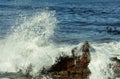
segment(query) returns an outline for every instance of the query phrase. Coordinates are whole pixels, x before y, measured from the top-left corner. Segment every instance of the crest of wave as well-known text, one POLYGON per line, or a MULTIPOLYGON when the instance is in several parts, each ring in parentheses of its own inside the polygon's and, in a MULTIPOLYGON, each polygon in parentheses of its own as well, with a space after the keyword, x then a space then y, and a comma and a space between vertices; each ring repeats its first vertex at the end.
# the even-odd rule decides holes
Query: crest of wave
POLYGON ((42 42, 39 44, 43 44, 43 41, 45 44, 46 40, 47 42, 49 38, 53 35, 55 27, 56 27, 57 21, 56 17, 55 16, 55 12, 53 11, 45 11, 43 12, 34 14, 32 17, 25 17, 24 16, 23 23, 18 26, 18 27, 14 29, 14 28, 13 26, 14 32, 11 37, 12 37, 13 40, 16 41, 14 40, 18 41, 20 40, 24 41, 28 41, 39 40, 39 42, 42 42))
POLYGON ((0 71, 3 72, 16 72, 18 68, 19 69, 22 69, 24 73, 26 69, 31 63, 33 67, 33 69, 32 74, 38 72, 38 70, 44 66, 48 66, 48 64, 50 64, 54 63, 54 58, 56 55, 54 54, 58 54, 55 52, 58 52, 58 48, 53 45, 50 40, 54 32, 54 30, 56 26, 58 21, 57 20, 55 16, 55 12, 53 11, 44 11, 39 13, 38 13, 34 15, 31 17, 25 17, 25 19, 23 19, 23 23, 16 27, 10 28, 14 31, 6 39, 2 40, 1 40, 0 50, 1 50, 0 54, 0 71), (1 43, 1 42, 5 42, 3 43, 1 43))

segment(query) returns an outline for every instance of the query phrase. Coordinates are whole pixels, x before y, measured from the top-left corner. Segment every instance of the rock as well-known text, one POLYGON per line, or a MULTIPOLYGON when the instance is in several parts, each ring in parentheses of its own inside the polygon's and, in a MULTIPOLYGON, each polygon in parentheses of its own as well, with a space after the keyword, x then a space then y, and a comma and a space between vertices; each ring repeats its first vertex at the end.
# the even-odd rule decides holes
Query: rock
POLYGON ((113 57, 109 59, 114 62, 111 66, 111 67, 113 71, 114 76, 116 77, 120 77, 120 59, 117 58, 117 57, 113 57))
POLYGON ((106 28, 107 32, 107 33, 118 34, 120 34, 120 30, 115 29, 117 28, 108 27, 106 28))
POLYGON ((59 56, 59 58, 56 58, 56 63, 54 64, 47 70, 51 77, 53 78, 57 77, 64 78, 88 78, 88 77, 91 73, 90 68, 89 70, 88 66, 90 62, 90 56, 89 45, 87 41, 82 45, 81 51, 82 49, 82 53, 83 52, 81 56, 80 55, 76 56, 75 51, 76 49, 77 51, 77 47, 76 47, 71 50, 72 56, 66 56, 68 55, 64 56, 66 55, 62 56, 59 56))

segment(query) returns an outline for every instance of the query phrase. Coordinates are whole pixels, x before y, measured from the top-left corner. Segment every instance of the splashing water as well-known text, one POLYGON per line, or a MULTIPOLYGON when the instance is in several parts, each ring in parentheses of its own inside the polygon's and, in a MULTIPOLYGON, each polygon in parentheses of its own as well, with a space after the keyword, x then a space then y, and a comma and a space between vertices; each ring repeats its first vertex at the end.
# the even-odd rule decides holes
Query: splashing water
MULTIPOLYGON (((57 25, 58 22, 55 16, 55 12, 53 11, 44 11, 40 13, 38 13, 36 14, 31 17, 24 19, 24 23, 19 26, 16 28, 13 27, 12 29, 14 32, 9 35, 10 36, 3 40, 0 40, 0 51, 1 49, 0 56, 0 71, 3 72, 16 72, 18 68, 19 69, 23 69, 24 71, 31 63, 33 66, 33 70, 31 74, 35 75, 43 66, 47 67, 55 63, 55 59, 62 51, 67 54, 70 55, 70 53, 71 49, 76 45, 58 45, 53 43, 50 39, 54 33, 54 30, 57 25)), ((109 76, 109 72, 107 70, 107 66, 110 62, 109 58, 113 55, 116 54, 120 55, 119 54, 119 50, 120 46, 119 42, 112 42, 110 43, 100 43, 102 44, 96 43, 91 43, 92 47, 97 51, 95 52, 91 52, 92 60, 90 63, 89 67, 92 73, 90 77, 90 79, 105 79, 109 76), (104 73, 106 72, 107 74, 104 73)), ((81 42, 80 44, 77 46, 81 46, 81 42)), ((44 76, 43 79, 45 79, 44 76)))
POLYGON ((55 13, 56 12, 51 11, 51 12, 46 11, 44 12, 35 14, 35 15, 29 18, 25 18, 24 21, 24 23, 20 25, 17 29, 14 29, 15 32, 14 33, 12 36, 12 38, 16 39, 14 40, 19 40, 21 39, 23 41, 30 41, 37 40, 37 39, 41 41, 48 41, 49 38, 53 35, 55 27, 56 27, 57 21, 56 17, 54 17, 55 13))
POLYGON ((51 60, 45 58, 48 58, 47 53, 48 51, 51 52, 51 53, 55 51, 56 50, 52 50, 54 51, 50 50, 53 49, 55 48, 53 46, 49 45, 51 41, 50 42, 50 37, 52 36, 54 32, 54 28, 56 27, 57 21, 56 17, 55 16, 55 12, 53 11, 45 11, 38 14, 38 13, 31 17, 26 19, 24 19, 24 23, 19 26, 16 28, 12 27, 13 31, 14 31, 7 39, 3 40, 1 40, 1 46, 0 47, 1 52, 0 63, 0 71, 8 71, 6 72, 16 71, 15 68, 15 66, 22 66, 26 67, 29 63, 34 63, 36 68, 36 66, 39 66, 37 67, 42 66, 48 62, 49 61, 51 60), (48 60, 46 61, 44 62, 44 60, 48 60), (4 41, 6 42, 2 43, 4 41), (44 63, 42 63, 43 61, 44 63))

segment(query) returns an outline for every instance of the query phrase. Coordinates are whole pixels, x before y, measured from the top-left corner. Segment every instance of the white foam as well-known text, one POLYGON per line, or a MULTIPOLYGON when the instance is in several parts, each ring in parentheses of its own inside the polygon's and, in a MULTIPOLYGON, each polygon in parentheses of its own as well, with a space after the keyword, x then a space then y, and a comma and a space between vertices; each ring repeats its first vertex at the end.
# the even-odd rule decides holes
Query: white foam
MULTIPOLYGON (((16 69, 21 69, 25 70, 29 64, 32 64, 33 66, 33 71, 32 73, 33 75, 37 73, 43 66, 48 67, 46 66, 51 66, 55 61, 55 59, 62 51, 67 54, 70 55, 71 55, 70 50, 75 46, 71 45, 57 45, 51 42, 49 38, 53 35, 55 27, 57 26, 57 22, 58 22, 55 16, 55 12, 49 11, 44 11, 40 13, 38 13, 36 14, 31 17, 26 17, 28 18, 24 19, 24 23, 17 27, 11 35, 10 33, 10 36, 4 40, 1 40, 0 43, 0 71, 3 72, 15 72, 18 70, 16 69)), ((109 72, 106 76, 103 72, 107 72, 107 64, 109 64, 109 57, 110 57, 115 54, 119 54, 120 47, 120 43, 118 42, 112 42, 110 43, 90 43, 92 47, 97 51, 95 52, 91 52, 91 55, 92 59, 90 63, 89 67, 91 70, 92 74, 90 77, 90 79, 105 79, 109 76, 109 72)), ((82 43, 81 43, 76 46, 80 47, 82 43)))

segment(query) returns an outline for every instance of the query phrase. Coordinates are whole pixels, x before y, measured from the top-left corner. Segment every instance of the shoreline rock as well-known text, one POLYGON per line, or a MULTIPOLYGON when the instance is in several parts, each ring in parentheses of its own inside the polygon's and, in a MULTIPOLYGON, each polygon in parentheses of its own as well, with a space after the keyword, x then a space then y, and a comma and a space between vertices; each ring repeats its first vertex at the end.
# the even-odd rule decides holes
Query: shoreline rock
POLYGON ((58 77, 59 78, 63 78, 61 79, 66 78, 77 78, 88 79, 91 73, 90 69, 88 67, 89 64, 91 59, 90 57, 89 44, 87 41, 82 45, 81 49, 82 51, 82 55, 80 55, 76 56, 75 52, 76 54, 75 50, 77 50, 77 47, 76 47, 71 50, 72 56, 62 55, 64 56, 59 56, 59 58, 56 58, 56 63, 51 66, 51 67, 44 72, 48 71, 47 72, 48 75, 49 73, 50 77, 54 78, 58 77))

